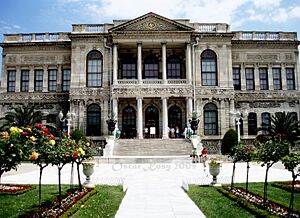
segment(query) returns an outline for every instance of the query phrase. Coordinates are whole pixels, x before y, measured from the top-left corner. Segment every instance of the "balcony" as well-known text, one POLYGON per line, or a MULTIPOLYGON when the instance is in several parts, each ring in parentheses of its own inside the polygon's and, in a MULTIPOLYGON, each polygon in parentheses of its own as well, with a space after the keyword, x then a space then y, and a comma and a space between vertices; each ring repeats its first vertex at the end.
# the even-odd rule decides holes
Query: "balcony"
POLYGON ((280 41, 297 41, 297 34, 293 32, 235 32, 235 40, 248 40, 275 41, 279 40, 280 41))
POLYGON ((197 32, 210 33, 229 32, 229 26, 228 24, 220 23, 194 23, 194 27, 197 32))
MULTIPOLYGON (((117 82, 118 85, 134 85, 139 84, 139 81, 136 79, 118 79, 117 82)), ((140 84, 151 85, 157 85, 164 84, 162 79, 143 79, 140 84)), ((186 79, 168 79, 166 84, 179 85, 183 84, 184 85, 188 84, 186 79)))
POLYGON ((21 34, 5 34, 4 37, 4 43, 8 43, 25 42, 47 42, 66 41, 70 41, 69 36, 68 38, 68 33, 62 32, 58 33, 39 33, 21 34))
POLYGON ((99 24, 76 24, 72 25, 72 33, 102 33, 107 32, 107 30, 106 26, 108 26, 109 25, 99 24))

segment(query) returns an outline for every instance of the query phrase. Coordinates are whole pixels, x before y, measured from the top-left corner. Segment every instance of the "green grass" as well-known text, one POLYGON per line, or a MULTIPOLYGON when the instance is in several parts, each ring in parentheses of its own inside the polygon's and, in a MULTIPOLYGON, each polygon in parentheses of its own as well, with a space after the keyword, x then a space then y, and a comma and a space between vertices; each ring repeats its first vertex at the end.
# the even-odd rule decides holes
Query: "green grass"
MULTIPOLYGON (((38 208, 38 186, 33 186, 36 188, 20 195, 0 195, 0 217, 17 217, 35 208, 38 208)), ((43 202, 51 200, 53 200, 58 193, 58 186, 56 185, 43 185, 42 188, 42 200, 43 202)), ((70 187, 67 185, 63 186, 62 187, 62 192, 65 193, 65 191, 70 187)))
MULTIPOLYGON (((73 217, 114 217, 125 194, 122 190, 122 186, 96 186, 97 193, 89 199, 81 209, 73 217)), ((20 195, 0 195, 0 217, 17 217, 21 215, 38 207, 38 186, 33 186, 36 188, 20 195)), ((58 185, 42 185, 42 202, 53 200, 58 194, 58 185)), ((66 193, 66 191, 71 186, 67 185, 62 185, 62 194, 66 193)))
POLYGON ((114 217, 125 194, 123 191, 121 186, 96 186, 97 191, 98 191, 96 195, 95 195, 89 200, 86 203, 73 217, 79 218, 81 217, 85 218, 86 217, 114 217))
POLYGON ((207 218, 230 217, 237 217, 242 218, 255 217, 251 213, 243 209, 236 203, 224 196, 219 192, 218 192, 216 188, 209 186, 204 186, 190 185, 188 194, 190 197, 205 215, 207 218))
MULTIPOLYGON (((268 185, 268 189, 267 196, 268 194, 268 199, 281 204, 287 207, 289 207, 290 197, 291 193, 288 191, 281 189, 277 187, 271 186, 271 183, 269 183, 268 185)), ((262 197, 263 195, 263 191, 264 183, 249 183, 249 185, 248 190, 255 193, 260 194, 262 197)), ((294 210, 300 212, 300 193, 295 193, 294 196, 294 210)), ((245 188, 245 184, 236 184, 236 186, 240 186, 245 188)))

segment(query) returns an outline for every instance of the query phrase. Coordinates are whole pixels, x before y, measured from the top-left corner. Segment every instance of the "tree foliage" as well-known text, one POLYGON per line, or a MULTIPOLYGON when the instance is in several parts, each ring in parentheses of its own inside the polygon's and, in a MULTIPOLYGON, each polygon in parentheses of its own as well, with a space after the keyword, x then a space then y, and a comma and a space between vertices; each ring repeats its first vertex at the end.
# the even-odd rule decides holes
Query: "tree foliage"
POLYGON ((232 151, 232 148, 238 144, 238 135, 236 131, 232 129, 229 129, 225 134, 223 138, 221 148, 221 152, 223 155, 228 154, 232 151))

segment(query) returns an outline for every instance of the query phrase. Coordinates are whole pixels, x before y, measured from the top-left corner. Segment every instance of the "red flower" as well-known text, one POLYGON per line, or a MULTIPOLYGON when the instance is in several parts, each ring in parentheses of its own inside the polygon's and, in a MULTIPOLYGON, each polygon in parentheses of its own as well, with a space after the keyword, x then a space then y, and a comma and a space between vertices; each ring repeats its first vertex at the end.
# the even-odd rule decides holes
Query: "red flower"
POLYGON ((65 154, 62 156, 66 157, 68 155, 65 154))
POLYGON ((73 154, 73 159, 79 158, 78 157, 78 152, 76 150, 73 154))
POLYGON ((42 129, 43 126, 40 122, 38 125, 37 123, 37 128, 40 129, 42 129))
POLYGON ((51 133, 50 136, 50 138, 53 140, 55 140, 55 135, 54 137, 51 133))
POLYGON ((23 135, 27 135, 30 134, 26 131, 23 131, 22 133, 23 135))
POLYGON ((45 135, 48 135, 49 133, 49 129, 47 128, 44 129, 45 135))
POLYGON ((68 144, 70 145, 68 146, 73 147, 73 144, 71 143, 68 144))

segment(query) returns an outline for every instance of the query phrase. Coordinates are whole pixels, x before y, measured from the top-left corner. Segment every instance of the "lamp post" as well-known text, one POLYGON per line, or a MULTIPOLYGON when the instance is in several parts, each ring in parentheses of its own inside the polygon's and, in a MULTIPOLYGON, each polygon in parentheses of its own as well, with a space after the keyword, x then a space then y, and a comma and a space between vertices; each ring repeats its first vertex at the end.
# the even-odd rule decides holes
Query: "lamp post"
POLYGON ((61 110, 58 115, 59 118, 61 122, 63 122, 67 121, 67 133, 69 137, 70 132, 71 122, 72 121, 71 117, 71 113, 68 111, 65 118, 64 117, 63 113, 62 112, 61 110))
POLYGON ((244 115, 238 110, 235 110, 230 112, 233 116, 236 124, 237 125, 238 141, 239 144, 240 140, 240 128, 241 122, 239 121, 245 117, 243 116, 245 115, 246 118, 248 116, 248 112, 246 110, 244 113, 244 115))

